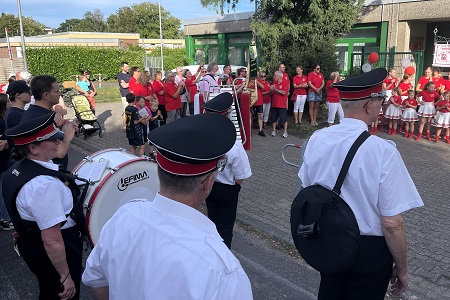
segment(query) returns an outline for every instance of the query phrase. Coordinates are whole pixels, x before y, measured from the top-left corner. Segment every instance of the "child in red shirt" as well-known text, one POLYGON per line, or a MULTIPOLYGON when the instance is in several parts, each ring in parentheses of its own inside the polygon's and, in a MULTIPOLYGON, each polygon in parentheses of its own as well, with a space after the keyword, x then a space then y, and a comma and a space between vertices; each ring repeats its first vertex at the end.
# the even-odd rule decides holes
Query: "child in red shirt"
POLYGON ((446 91, 444 94, 444 100, 441 100, 436 103, 436 110, 439 111, 439 115, 435 118, 435 123, 438 128, 436 132, 435 142, 439 142, 439 137, 443 128, 447 129, 446 130, 446 134, 444 139, 445 139, 448 144, 450 144, 449 133, 450 135, 450 91, 446 91))
POLYGON ((426 138, 431 141, 430 129, 431 125, 431 118, 434 117, 436 111, 434 101, 440 99, 440 95, 435 91, 435 83, 431 82, 426 83, 423 90, 416 96, 419 100, 420 107, 417 114, 421 117, 420 119, 419 132, 416 141, 418 141, 422 138, 422 134, 425 123, 427 124, 426 138))
POLYGON ((388 126, 389 128, 388 134, 391 135, 396 135, 397 126, 397 122, 401 117, 401 108, 402 100, 401 98, 399 89, 397 87, 392 90, 392 95, 389 100, 389 106, 386 111, 385 114, 385 118, 389 120, 388 126))
POLYGON ((405 126, 405 133, 404 137, 411 138, 413 138, 414 126, 414 122, 418 121, 417 112, 416 114, 416 109, 418 105, 417 101, 414 96, 415 93, 414 90, 410 90, 409 89, 407 98, 403 101, 403 105, 404 109, 401 120, 404 122, 405 126))

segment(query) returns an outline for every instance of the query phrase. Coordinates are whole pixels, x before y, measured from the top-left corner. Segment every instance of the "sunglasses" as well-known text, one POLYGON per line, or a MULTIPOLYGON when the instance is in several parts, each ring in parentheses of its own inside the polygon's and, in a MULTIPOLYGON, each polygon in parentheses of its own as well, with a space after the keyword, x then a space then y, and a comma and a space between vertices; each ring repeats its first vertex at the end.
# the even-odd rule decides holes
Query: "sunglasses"
POLYGON ((266 77, 266 75, 262 75, 259 77, 266 77))

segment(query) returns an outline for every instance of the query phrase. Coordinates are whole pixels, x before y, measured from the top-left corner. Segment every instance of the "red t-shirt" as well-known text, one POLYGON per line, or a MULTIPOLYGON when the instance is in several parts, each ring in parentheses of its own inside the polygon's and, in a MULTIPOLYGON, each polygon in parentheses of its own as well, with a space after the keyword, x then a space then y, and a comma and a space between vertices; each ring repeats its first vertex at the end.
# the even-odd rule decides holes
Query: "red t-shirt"
POLYGON ((445 89, 444 87, 445 91, 449 91, 450 89, 450 80, 444 80, 445 89))
POLYGON ((327 96, 326 101, 330 103, 339 103, 340 101, 339 96, 339 92, 337 88, 330 86, 334 83, 333 82, 332 80, 328 80, 326 84, 326 86, 327 96))
POLYGON ((403 101, 401 97, 402 96, 391 96, 391 100, 392 98, 396 104, 401 105, 403 101))
POLYGON ((151 84, 150 82, 145 86, 141 85, 143 84, 136 83, 134 87, 133 93, 137 96, 139 95, 145 97, 149 96, 153 94, 153 89, 151 84))
POLYGON ((162 95, 159 94, 159 92, 163 91, 164 86, 163 82, 162 82, 155 80, 152 85, 153 89, 154 92, 157 98, 160 105, 165 105, 166 103, 165 97, 164 94, 162 95))
MULTIPOLYGON (((235 86, 242 85, 240 84, 244 83, 244 79, 243 78, 241 79, 237 79, 235 82, 235 86)), ((239 93, 238 95, 237 93, 237 97, 240 101, 241 97, 241 94, 243 93, 239 93)))
POLYGON ((136 82, 136 78, 132 77, 131 76, 129 83, 129 92, 130 92, 136 95, 135 92, 136 87, 137 83, 136 82))
POLYGON ((406 83, 402 81, 403 82, 400 82, 399 86, 398 86, 401 91, 401 96, 407 96, 408 94, 408 90, 414 90, 414 89, 411 83, 406 83))
POLYGON ((440 77, 432 77, 432 80, 435 84, 435 88, 438 92, 440 90, 441 86, 441 85, 445 85, 443 77, 442 76, 440 77))
POLYGON ((190 102, 194 102, 194 99, 195 95, 198 91, 197 85, 195 81, 196 81, 196 78, 194 74, 190 79, 186 78, 185 85, 186 83, 186 88, 189 93, 190 97, 190 102))
POLYGON ((440 99, 440 95, 436 92, 434 91, 430 92, 426 90, 422 90, 418 95, 419 97, 422 96, 422 100, 425 102, 434 102, 436 98, 437 99, 440 99))
POLYGON ((412 106, 417 107, 418 103, 416 99, 414 98, 408 98, 404 100, 403 104, 405 107, 406 108, 410 108, 412 107, 407 107, 406 104, 408 104, 412 106))
MULTIPOLYGON (((324 81, 324 77, 322 73, 315 74, 314 72, 310 72, 308 75, 307 79, 315 88, 319 88, 322 84, 324 81)), ((316 92, 310 87, 309 87, 308 92, 316 92)))
POLYGON ((393 90, 391 89, 395 88, 396 83, 398 80, 398 79, 394 77, 390 78, 388 77, 382 82, 386 84, 386 90, 393 90))
POLYGON ((426 76, 423 76, 419 79, 418 84, 420 85, 419 87, 420 89, 424 89, 424 87, 429 81, 430 83, 430 79, 425 77, 426 76))
POLYGON ((277 108, 287 108, 287 100, 289 89, 289 82, 284 80, 283 80, 279 83, 275 81, 273 85, 274 85, 277 90, 282 90, 286 92, 286 94, 285 95, 281 95, 281 94, 275 91, 273 92, 272 103, 272 107, 277 108))
POLYGON ((182 107, 182 104, 180 95, 176 96, 178 97, 176 98, 171 97, 177 92, 178 86, 174 83, 166 82, 164 85, 164 94, 166 102, 165 106, 166 110, 166 111, 170 111, 175 110, 182 107))
MULTIPOLYGON (((300 85, 307 84, 308 78, 306 75, 303 75, 299 76, 297 75, 293 77, 293 85, 300 85)), ((306 95, 307 93, 307 88, 305 87, 302 87, 298 88, 294 88, 293 93, 295 95, 306 95)))
MULTIPOLYGON (((446 106, 448 103, 450 106, 450 102, 449 102, 445 100, 441 100, 436 103, 436 107, 446 106)), ((447 107, 441 109, 438 111, 442 113, 446 113, 450 112, 450 109, 447 105, 447 107)))
MULTIPOLYGON (((260 82, 264 84, 264 89, 263 87, 262 92, 267 92, 271 90, 270 83, 267 81, 262 82, 260 79, 260 82)), ((263 95, 263 104, 266 104, 271 102, 271 97, 270 93, 263 95)))
MULTIPOLYGON (((223 85, 226 85, 228 81, 231 83, 232 83, 234 79, 233 76, 229 75, 228 74, 229 78, 223 83, 223 85)), ((223 80, 219 77, 217 81, 219 85, 222 85, 222 81, 223 80)))

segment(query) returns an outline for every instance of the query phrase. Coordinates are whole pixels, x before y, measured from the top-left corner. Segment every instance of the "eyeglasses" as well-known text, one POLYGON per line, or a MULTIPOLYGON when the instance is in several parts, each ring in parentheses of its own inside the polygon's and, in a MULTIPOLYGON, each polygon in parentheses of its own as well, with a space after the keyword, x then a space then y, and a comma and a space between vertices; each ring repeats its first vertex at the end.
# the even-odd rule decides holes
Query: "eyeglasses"
POLYGON ((382 98, 370 98, 365 104, 363 107, 364 109, 370 101, 380 101, 381 104, 381 101, 384 99, 382 98))
POLYGON ((266 75, 262 75, 259 77, 266 77, 266 75))
POLYGON ((316 70, 320 70, 322 68, 318 67, 320 68, 315 68, 316 70))

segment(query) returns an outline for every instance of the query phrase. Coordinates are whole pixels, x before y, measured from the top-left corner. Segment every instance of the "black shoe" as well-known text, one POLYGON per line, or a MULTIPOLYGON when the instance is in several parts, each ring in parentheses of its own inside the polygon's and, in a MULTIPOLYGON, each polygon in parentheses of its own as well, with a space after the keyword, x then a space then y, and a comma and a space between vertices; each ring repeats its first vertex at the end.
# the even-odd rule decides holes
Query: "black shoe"
POLYGON ((258 135, 261 136, 265 137, 266 136, 264 132, 263 131, 259 131, 258 135))

